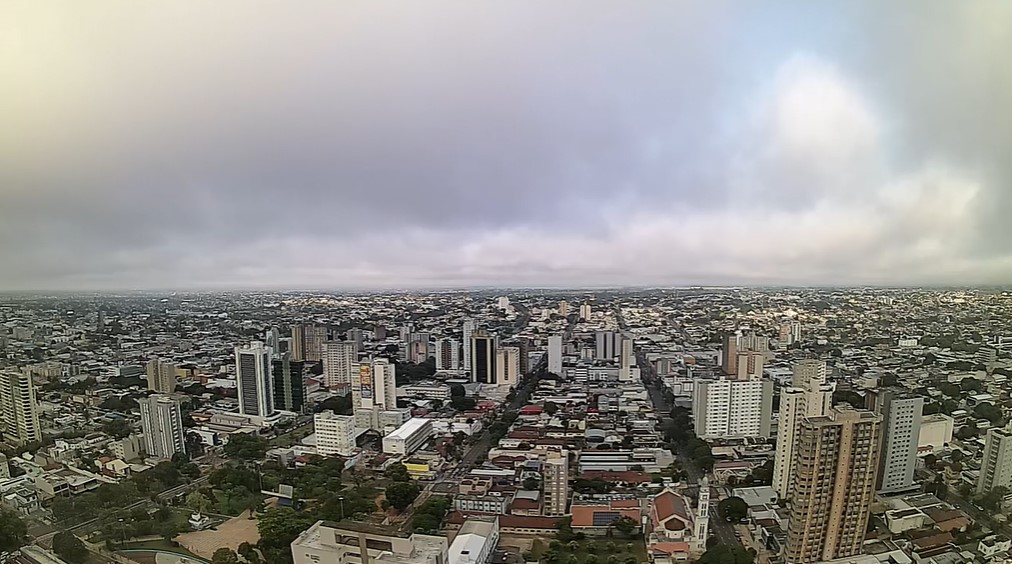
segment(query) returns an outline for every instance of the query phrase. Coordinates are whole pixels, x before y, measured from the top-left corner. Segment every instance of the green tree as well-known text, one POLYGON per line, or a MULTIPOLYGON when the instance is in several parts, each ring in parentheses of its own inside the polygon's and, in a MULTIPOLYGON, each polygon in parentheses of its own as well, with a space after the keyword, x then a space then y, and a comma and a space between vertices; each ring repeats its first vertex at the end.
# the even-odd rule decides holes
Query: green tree
POLYGON ((412 522, 413 529, 418 532, 429 533, 436 532, 439 528, 440 524, 440 520, 432 514, 426 513, 415 515, 415 516, 412 522))
POLYGON ((523 480, 523 488, 526 490, 538 490, 540 487, 540 483, 538 479, 533 477, 529 477, 523 480))
POLYGON ((612 527, 621 534, 626 537, 632 536, 634 532, 638 530, 638 523, 633 519, 627 516, 621 516, 612 523, 612 527))
POLYGON ((116 439, 121 439, 129 436, 132 432, 132 428, 129 422, 124 419, 114 419, 109 421, 108 421, 102 425, 102 431, 116 439))
POLYGON ((400 463, 394 463, 385 470, 384 475, 395 482, 409 482, 411 479, 406 467, 400 463))
POLYGON ((239 564, 239 561, 237 553, 231 549, 226 547, 223 547, 218 549, 213 553, 211 562, 214 564, 239 564))
POLYGON ((752 564, 755 558, 755 553, 752 549, 747 550, 742 546, 737 544, 731 545, 721 543, 707 549, 698 561, 701 564, 752 564))
POLYGON ((199 513, 206 513, 210 511, 211 507, 211 501, 208 497, 198 490, 195 490, 186 496, 185 501, 186 507, 199 513))
POLYGON ((558 405, 551 401, 546 401, 543 407, 543 411, 549 415, 553 415, 558 412, 559 408, 558 405))
POLYGON ((249 564, 261 564, 263 561, 259 554, 256 550, 254 546, 247 542, 243 542, 238 547, 237 553, 249 564))
POLYGON ((572 526, 572 516, 567 516, 556 522, 556 526, 557 530, 556 537, 560 543, 567 543, 575 538, 574 532, 572 526))
POLYGON ((224 447, 224 454, 230 458, 247 461, 258 460, 262 459, 266 455, 267 445, 266 441, 257 436, 244 434, 237 434, 230 436, 228 441, 224 447))
POLYGON ((412 481, 406 482, 395 482, 386 489, 386 498, 392 506, 400 511, 404 511, 417 497, 420 492, 418 484, 412 481))
POLYGON ((739 497, 730 497, 720 501, 717 507, 718 513, 724 521, 733 522, 739 522, 747 516, 748 507, 745 501, 739 497))
POLYGON ((60 531, 52 538, 52 547, 54 552, 62 559, 72 564, 82 564, 87 561, 89 553, 83 542, 69 531, 60 531))
POLYGON ((0 553, 5 552, 12 552, 27 544, 27 526, 16 513, 5 509, 0 509, 0 553))
POLYGON ((305 513, 299 513, 290 508, 270 508, 259 516, 258 529, 260 536, 259 544, 262 548, 271 549, 290 549, 291 543, 306 529, 314 523, 316 519, 313 515, 305 513))

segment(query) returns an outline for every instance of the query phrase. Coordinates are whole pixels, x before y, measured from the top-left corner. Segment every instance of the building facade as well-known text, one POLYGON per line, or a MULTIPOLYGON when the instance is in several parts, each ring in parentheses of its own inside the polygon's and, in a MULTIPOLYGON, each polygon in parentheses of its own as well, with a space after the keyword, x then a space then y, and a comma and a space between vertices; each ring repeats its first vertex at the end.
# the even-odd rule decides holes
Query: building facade
POLYGON ((175 364, 158 359, 152 359, 146 363, 146 375, 149 390, 163 394, 170 394, 174 392, 176 387, 176 368, 175 364))
POLYGON ((548 353, 547 371, 561 376, 563 367, 562 354, 562 335, 554 335, 549 337, 547 342, 548 348, 547 355, 548 353))
POLYGON ((448 564, 448 545, 446 537, 403 533, 396 528, 344 521, 337 523, 318 521, 293 541, 291 545, 293 564, 448 564))
POLYGON ((520 347, 502 347, 497 351, 496 366, 496 380, 497 384, 512 387, 517 385, 521 376, 520 369, 520 347))
POLYGON ((292 353, 286 352, 272 359, 272 365, 274 404, 274 408, 297 413, 303 413, 306 408, 307 392, 306 367, 304 362, 292 360, 292 353))
POLYGON ((324 384, 328 387, 333 387, 351 384, 357 359, 357 348, 354 342, 346 341, 328 341, 323 343, 323 351, 322 356, 324 384))
POLYGON ((239 414, 257 417, 268 417, 274 413, 274 395, 270 356, 270 350, 262 342, 254 341, 248 345, 235 348, 236 374, 239 405, 239 414))
POLYGON ((1006 429, 992 428, 987 431, 980 473, 976 489, 977 495, 982 495, 999 486, 1012 488, 1012 432, 1006 429))
POLYGON ((472 345, 472 334, 477 328, 476 323, 472 320, 464 320, 462 328, 463 358, 463 369, 466 371, 471 371, 472 353, 471 349, 472 345))
POLYGON ((314 415, 314 430, 316 437, 317 452, 322 456, 337 456, 348 457, 353 455, 356 444, 356 428, 354 416, 336 415, 331 409, 314 415))
POLYGON ((475 330, 471 336, 471 360, 470 364, 471 372, 471 381, 481 383, 496 384, 496 347, 495 338, 484 330, 475 330))
POLYGON ((179 401, 167 395, 156 394, 138 401, 139 405, 146 452, 149 457, 164 459, 171 459, 175 453, 185 453, 185 438, 179 401))
POLYGON ((817 417, 827 415, 831 407, 834 385, 827 382, 827 367, 825 361, 815 360, 802 360, 793 365, 791 386, 781 388, 773 480, 772 486, 781 499, 788 499, 790 495, 789 487, 793 482, 793 467, 796 442, 801 423, 807 417, 817 417))
POLYGON ((544 514, 550 516, 563 515, 567 513, 569 494, 569 476, 568 451, 564 449, 553 449, 546 452, 545 456, 543 476, 544 504, 544 514))
POLYGON ((772 381, 767 379, 756 379, 740 381, 722 377, 716 380, 704 379, 694 379, 693 394, 693 410, 696 436, 706 439, 726 437, 743 438, 747 437, 758 438, 769 437, 771 430, 773 387, 772 381))
POLYGON ((436 341, 435 350, 436 369, 440 371, 455 371, 460 370, 460 343, 455 339, 447 338, 443 338, 436 341))
POLYGON ((11 369, 0 372, 0 420, 3 424, 2 429, 5 440, 19 444, 42 441, 42 432, 39 420, 35 388, 31 376, 23 372, 11 369))
POLYGON ((426 443, 433 435, 432 420, 423 418, 412 418, 397 429, 383 438, 383 453, 403 456, 413 453, 426 443))
POLYGON ((888 389, 880 394, 879 411, 883 418, 882 429, 882 444, 877 489, 885 493, 907 490, 915 487, 914 476, 917 459, 917 453, 923 405, 923 397, 918 396, 904 395, 888 389))

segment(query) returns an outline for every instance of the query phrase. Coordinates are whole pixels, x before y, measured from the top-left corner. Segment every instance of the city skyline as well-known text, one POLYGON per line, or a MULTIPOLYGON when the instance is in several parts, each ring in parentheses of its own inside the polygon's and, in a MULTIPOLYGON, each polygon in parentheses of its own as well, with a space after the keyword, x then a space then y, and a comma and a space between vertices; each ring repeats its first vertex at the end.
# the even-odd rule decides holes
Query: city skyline
POLYGON ((1012 280, 1007 215, 1011 211, 1012 69, 1003 59, 1012 49, 1012 4, 1005 2, 686 3, 516 2, 485 5, 440 1, 411 6, 363 2, 307 3, 302 10, 264 3, 169 4, 149 6, 14 1, 0 22, 0 80, 11 85, 0 107, 0 291, 469 288, 518 287, 569 288, 704 286, 909 286, 996 285, 1012 280))

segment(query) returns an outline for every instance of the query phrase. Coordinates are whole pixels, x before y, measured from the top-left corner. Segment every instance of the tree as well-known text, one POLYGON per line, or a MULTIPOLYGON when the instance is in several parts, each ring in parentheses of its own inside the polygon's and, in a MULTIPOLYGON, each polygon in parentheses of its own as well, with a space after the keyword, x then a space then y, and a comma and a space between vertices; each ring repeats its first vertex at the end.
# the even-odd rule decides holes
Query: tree
POLYGON ((717 507, 718 513, 725 521, 732 522, 738 522, 747 517, 748 507, 745 501, 739 497, 729 497, 719 502, 717 507))
POLYGON ((239 564, 239 561, 237 553, 231 549, 223 546, 215 551, 212 556, 212 564, 239 564))
POLYGON ((965 456, 965 454, 962 450, 958 449, 954 449, 950 454, 950 459, 954 462, 959 462, 963 460, 965 456))
POLYGON ((434 515, 426 513, 422 514, 416 515, 412 522, 412 526, 415 531, 422 532, 435 532, 439 528, 440 522, 434 515))
POLYGON ((980 499, 980 504, 984 509, 991 510, 997 510, 1008 491, 1008 489, 1003 486, 998 486, 985 493, 980 499))
POLYGON ((395 482, 409 482, 411 479, 406 467, 400 463, 395 463, 387 468, 384 473, 387 478, 395 482))
POLYGON ((937 462, 937 456, 933 454, 928 454, 923 458, 926 468, 930 469, 934 469, 937 462))
POLYGON ((556 526, 557 530, 556 537, 560 543, 569 542, 575 538, 574 532, 572 526, 572 516, 567 516, 556 522, 556 526))
POLYGON ((124 419, 114 419, 103 424, 102 431, 116 439, 121 439, 129 436, 132 432, 132 428, 129 422, 124 419))
POLYGON ((259 554, 256 550, 254 546, 247 542, 243 542, 238 547, 237 553, 249 564, 260 564, 262 560, 259 554))
POLYGON ((543 411, 549 415, 554 415, 559 409, 558 405, 550 401, 546 401, 543 407, 543 411))
POLYGON ((312 514, 298 513, 290 508, 270 508, 259 516, 258 529, 260 536, 259 544, 262 548, 271 549, 286 549, 290 551, 290 545, 301 533, 312 525, 316 520, 312 514))
POLYGON ((538 479, 533 477, 529 477, 523 480, 523 488, 526 490, 538 490, 540 487, 540 483, 538 479))
POLYGON ((707 549, 705 553, 701 556, 698 562, 702 564, 752 564, 755 558, 755 554, 753 550, 746 550, 742 545, 730 545, 721 543, 707 549))
POLYGON ((461 384, 455 384, 450 386, 450 392, 451 398, 460 397, 466 397, 466 390, 461 384))
POLYGON ((52 538, 52 547, 54 552, 62 559, 72 564, 82 564, 87 561, 89 554, 87 549, 82 541, 68 531, 60 531, 52 538))
POLYGON ((452 408, 458 411, 469 411, 474 409, 476 405, 476 401, 472 398, 457 396, 451 398, 450 404, 452 408))
POLYGON ((236 434, 230 436, 228 441, 224 447, 224 454, 230 458, 249 461, 263 459, 266 453, 268 443, 258 436, 243 434, 236 434))
POLYGON ((944 382, 938 385, 938 389, 945 395, 952 398, 958 398, 961 394, 961 390, 959 386, 953 383, 949 382, 944 382))
POLYGON ((208 497, 198 490, 195 490, 186 496, 185 501, 185 506, 199 513, 206 513, 210 511, 211 507, 211 501, 208 497))
POLYGON ((980 403, 974 410, 974 415, 979 418, 987 419, 992 425, 997 425, 1002 421, 1003 417, 1002 409, 989 403, 980 403))
POLYGON ((638 522, 627 516, 621 516, 612 523, 613 528, 624 536, 629 537, 638 529, 638 522))
POLYGON ((4 509, 0 509, 0 553, 7 552, 12 552, 24 546, 27 542, 27 526, 16 513, 4 509))
POLYGON ((386 489, 386 498, 392 506, 400 511, 404 511, 417 497, 420 492, 419 486, 413 481, 395 482, 386 489))

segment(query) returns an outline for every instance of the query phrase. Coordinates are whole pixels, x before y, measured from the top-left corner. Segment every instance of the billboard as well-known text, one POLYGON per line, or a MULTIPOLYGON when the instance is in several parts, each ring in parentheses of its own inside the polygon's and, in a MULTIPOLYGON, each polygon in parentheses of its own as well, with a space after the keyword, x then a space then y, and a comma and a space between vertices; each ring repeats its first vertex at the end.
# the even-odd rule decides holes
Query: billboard
POLYGON ((361 365, 359 371, 359 382, 361 399, 373 399, 373 379, 370 365, 361 365))

